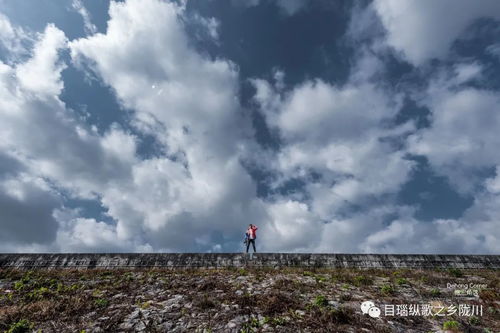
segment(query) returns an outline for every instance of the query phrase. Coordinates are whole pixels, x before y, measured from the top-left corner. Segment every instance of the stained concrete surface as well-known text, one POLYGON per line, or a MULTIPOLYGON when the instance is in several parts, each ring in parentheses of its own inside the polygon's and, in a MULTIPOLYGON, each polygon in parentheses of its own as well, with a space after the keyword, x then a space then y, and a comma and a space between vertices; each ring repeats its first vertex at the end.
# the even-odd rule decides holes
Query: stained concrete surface
POLYGON ((43 254, 31 253, 16 253, 14 254, 0 254, 0 268, 19 268, 23 269, 46 268, 142 268, 152 267, 173 268, 211 268, 234 267, 302 267, 351 268, 433 268, 496 269, 500 268, 500 255, 468 255, 378 254, 352 254, 270 253, 258 253, 254 254, 236 253, 47 253, 43 254))

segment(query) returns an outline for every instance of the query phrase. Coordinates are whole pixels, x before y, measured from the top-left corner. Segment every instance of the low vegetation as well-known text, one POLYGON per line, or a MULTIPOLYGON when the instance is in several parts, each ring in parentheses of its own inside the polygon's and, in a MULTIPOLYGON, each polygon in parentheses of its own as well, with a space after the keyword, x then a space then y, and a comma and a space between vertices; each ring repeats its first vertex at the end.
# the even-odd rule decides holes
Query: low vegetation
POLYGON ((185 332, 189 331, 210 332, 236 331, 241 332, 356 332, 360 331, 379 332, 425 332, 442 330, 452 332, 475 331, 500 332, 498 304, 498 270, 407 270, 301 269, 297 268, 269 269, 246 269, 194 270, 169 270, 165 269, 135 270, 0 270, 0 332, 85 332, 102 331, 185 332), (425 302, 440 302, 447 305, 465 303, 483 306, 483 315, 465 317, 455 314, 444 317, 435 316, 423 317, 387 317, 373 318, 361 312, 360 303, 369 299, 379 306, 383 304, 421 304, 425 302), (469 281, 488 286, 480 291, 477 297, 457 299, 446 283, 467 283, 469 281))

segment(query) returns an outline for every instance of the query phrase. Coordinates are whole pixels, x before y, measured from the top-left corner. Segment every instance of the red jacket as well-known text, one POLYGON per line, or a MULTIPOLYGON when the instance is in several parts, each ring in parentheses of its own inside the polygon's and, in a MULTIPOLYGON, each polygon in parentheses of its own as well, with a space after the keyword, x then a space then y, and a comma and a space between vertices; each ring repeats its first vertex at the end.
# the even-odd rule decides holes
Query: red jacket
POLYGON ((256 237, 256 230, 259 228, 255 226, 252 227, 248 228, 247 232, 249 236, 249 239, 255 239, 256 237))

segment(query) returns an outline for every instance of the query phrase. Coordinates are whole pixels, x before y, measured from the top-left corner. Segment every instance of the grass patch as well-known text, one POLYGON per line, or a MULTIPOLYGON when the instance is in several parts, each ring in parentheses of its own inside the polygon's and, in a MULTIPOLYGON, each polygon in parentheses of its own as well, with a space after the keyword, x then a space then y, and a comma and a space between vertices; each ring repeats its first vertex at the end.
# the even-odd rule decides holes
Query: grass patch
POLYGON ((389 284, 383 284, 380 289, 381 293, 386 295, 393 294, 394 294, 395 290, 393 286, 389 284))
POLYGON ((368 286, 373 284, 373 279, 364 275, 357 275, 359 276, 355 276, 353 280, 354 281, 354 285, 359 286, 368 286))
POLYGON ((433 297, 437 297, 441 295, 441 291, 440 290, 436 288, 432 288, 430 291, 430 295, 433 297))
POLYGON ((261 323, 257 318, 253 317, 246 321, 247 322, 242 323, 242 326, 239 332, 242 333, 249 333, 258 332, 260 327, 261 327, 261 323))
MULTIPOLYGON (((390 332, 395 325, 361 315, 358 304, 365 299, 379 299, 381 303, 395 303, 399 296, 399 289, 408 282, 416 287, 416 292, 405 296, 406 302, 418 303, 422 297, 440 296, 444 305, 456 298, 442 287, 448 282, 457 281, 447 269, 435 270, 399 270, 394 275, 391 269, 351 269, 299 268, 265 269, 245 267, 244 271, 237 268, 231 270, 221 269, 192 270, 160 269, 152 271, 145 269, 123 270, 36 270, 31 272, 0 269, 3 294, 0 290, 0 332, 7 332, 23 319, 44 332, 80 332, 84 327, 90 333, 97 325, 106 332, 120 331, 119 325, 126 320, 133 309, 147 309, 146 331, 165 331, 162 323, 166 320, 174 322, 184 315, 183 321, 193 327, 208 329, 227 323, 237 316, 243 315, 247 318, 240 327, 245 332, 262 332, 264 323, 269 331, 298 332, 345 332, 349 331, 390 332), (159 306, 176 295, 184 295, 177 305, 164 317, 159 314, 163 309, 159 306), (242 274, 249 277, 238 279, 242 274)), ((488 327, 494 332, 498 331, 496 302, 499 298, 497 270, 459 270, 460 274, 473 278, 474 283, 487 284, 487 289, 480 290, 480 297, 477 301, 483 305, 484 314, 480 317, 471 317, 458 320, 457 317, 437 318, 430 324, 432 318, 395 318, 402 331, 429 331, 430 325, 440 325, 443 330, 443 321, 454 318, 459 324, 459 330, 484 330, 488 327)))
POLYGON ((95 300, 94 303, 97 307, 107 307, 109 303, 109 301, 107 299, 99 298, 95 300))
POLYGON ((445 321, 443 324, 443 330, 450 330, 456 332, 454 331, 458 331, 460 326, 458 322, 456 321, 445 321))
POLYGON ((479 325, 481 321, 480 320, 478 317, 474 316, 473 316, 471 317, 470 317, 468 321, 470 325, 479 325))
POLYGON ((323 283, 328 281, 328 278, 324 276, 320 275, 316 275, 314 276, 317 283, 323 283))
POLYGON ((460 278, 464 276, 463 272, 459 269, 455 268, 449 268, 447 271, 449 275, 453 277, 460 278))
POLYGON ((34 324, 25 319, 22 319, 17 322, 11 325, 8 330, 7 333, 21 333, 30 332, 33 328, 34 324))
POLYGON ((14 283, 14 288, 16 291, 20 291, 23 290, 26 286, 24 282, 22 281, 18 281, 14 283))
POLYGON ((303 276, 309 276, 313 277, 314 275, 314 273, 310 271, 303 271, 303 276))
POLYGON ((33 300, 38 300, 42 299, 47 296, 51 295, 53 293, 46 287, 41 287, 32 291, 27 294, 27 297, 33 300))
POLYGON ((263 324, 268 324, 272 326, 281 326, 286 325, 287 321, 285 318, 281 317, 268 317, 266 316, 263 321, 263 324))
POLYGON ((408 285, 409 283, 407 279, 405 278, 399 277, 401 278, 397 278, 396 281, 395 281, 397 285, 408 285))
POLYGON ((324 307, 328 305, 328 300, 325 296, 321 295, 319 295, 314 299, 313 304, 320 307, 324 307))

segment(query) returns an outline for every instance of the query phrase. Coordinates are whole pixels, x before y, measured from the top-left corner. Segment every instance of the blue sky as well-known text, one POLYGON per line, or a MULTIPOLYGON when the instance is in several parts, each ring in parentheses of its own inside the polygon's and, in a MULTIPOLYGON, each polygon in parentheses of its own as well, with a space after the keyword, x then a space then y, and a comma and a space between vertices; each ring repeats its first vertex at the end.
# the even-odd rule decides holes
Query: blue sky
POLYGON ((125 1, 0 1, 0 252, 153 252, 240 252, 243 233, 249 222, 259 226, 257 249, 267 252, 443 253, 500 253, 500 98, 500 3, 495 0, 442 0, 308 1, 304 0, 190 1, 129 0, 125 1))

